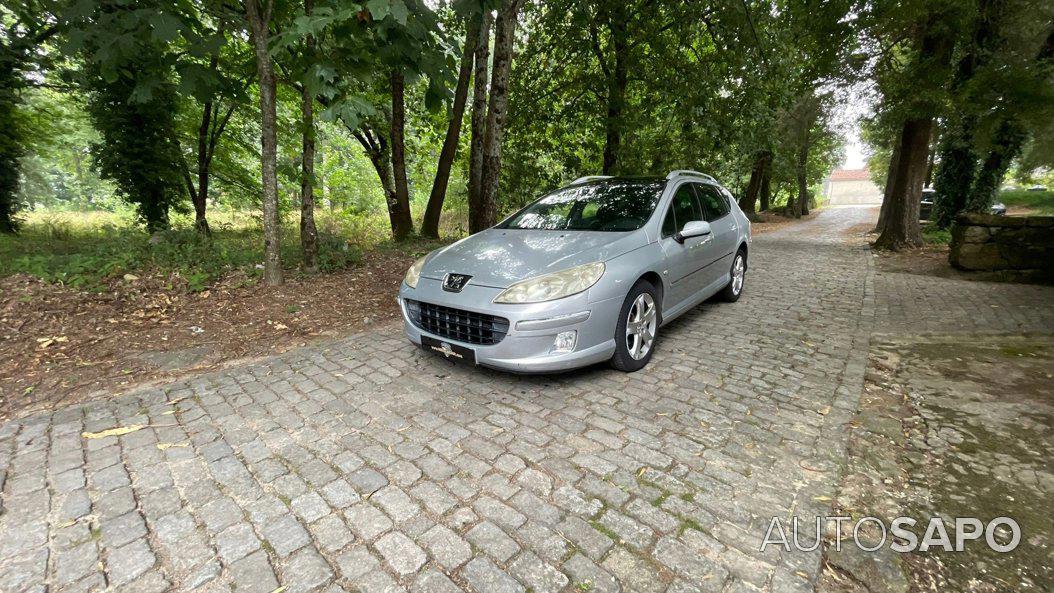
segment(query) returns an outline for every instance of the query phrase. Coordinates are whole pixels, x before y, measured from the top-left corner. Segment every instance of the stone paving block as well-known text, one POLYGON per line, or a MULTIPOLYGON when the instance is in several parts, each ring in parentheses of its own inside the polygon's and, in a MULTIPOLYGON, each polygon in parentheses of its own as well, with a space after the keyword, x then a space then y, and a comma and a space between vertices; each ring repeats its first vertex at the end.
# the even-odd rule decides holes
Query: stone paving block
POLYGON ((321 551, 330 553, 338 551, 354 540, 354 536, 337 514, 327 516, 308 527, 315 541, 321 551))
POLYGON ((456 505, 456 500, 440 486, 434 482, 428 481, 423 481, 412 487, 410 491, 411 496, 422 502, 428 511, 436 515, 442 515, 448 511, 456 505))
POLYGON ((354 472, 347 476, 347 480, 358 492, 363 497, 369 496, 388 485, 388 479, 382 474, 370 468, 363 468, 354 472))
POLYGON ((276 576, 265 551, 259 550, 233 563, 230 568, 230 578, 238 593, 273 593, 279 586, 276 576))
POLYGON ((95 542, 88 541, 65 552, 60 552, 54 555, 54 583, 60 587, 74 583, 81 579, 90 572, 94 571, 99 559, 95 542))
POLYGON ((471 561, 460 571, 461 575, 475 591, 491 593, 524 593, 525 589, 521 584, 501 569, 490 560, 484 557, 477 557, 471 561))
POLYGON ((570 583, 567 576, 531 552, 526 552, 518 557, 509 567, 509 571, 530 591, 534 593, 557 593, 561 591, 570 583))
POLYGON ((145 536, 147 532, 145 521, 138 512, 133 511, 119 517, 102 521, 101 526, 102 539, 107 547, 118 548, 135 539, 145 536))
POLYGON ((155 564, 156 558, 150 549, 145 539, 138 539, 119 548, 107 551, 105 566, 110 584, 114 586, 120 586, 128 583, 151 568, 155 564))
POLYGON ((359 501, 360 497, 348 482, 342 479, 337 479, 324 486, 321 490, 322 495, 334 508, 341 509, 345 508, 359 501))
POLYGON ((261 534, 267 542, 279 557, 284 557, 310 543, 311 539, 309 534, 293 515, 287 514, 280 517, 262 529, 261 534))
POLYGON ((360 503, 345 509, 344 514, 348 524, 358 537, 370 541, 391 529, 393 525, 392 520, 380 510, 368 503, 360 503))
POLYGON ((378 570, 380 565, 378 561, 369 551, 364 544, 359 546, 354 546, 342 553, 336 559, 336 565, 341 574, 345 579, 354 580, 367 574, 378 570))
POLYGON ((482 496, 473 505, 474 510, 481 516, 486 518, 504 527, 511 529, 515 529, 526 522, 526 517, 517 511, 505 504, 489 496, 482 496))
POLYGON ((284 560, 282 564, 282 584, 289 593, 306 593, 320 588, 333 580, 334 574, 328 563, 317 551, 307 546, 284 560))
POLYGON ((503 564, 520 550, 520 546, 496 525, 488 521, 484 521, 474 527, 466 533, 466 539, 480 550, 503 564))
POLYGON ((624 589, 641 593, 661 593, 665 587, 655 567, 624 548, 619 547, 612 550, 602 562, 602 566, 618 580, 624 589))
POLYGON ((462 590, 458 587, 447 577, 441 573, 432 569, 428 569, 421 572, 419 576, 415 579, 409 590, 413 593, 460 593, 462 590))
POLYGON ((617 536, 621 541, 638 549, 643 549, 649 546, 654 537, 653 531, 648 527, 631 518, 609 508, 601 517, 597 523, 617 536))
POLYGON ((390 567, 403 576, 416 572, 427 560, 427 557, 423 550, 405 535, 400 532, 391 532, 378 539, 374 546, 390 567))
POLYGON ((600 559, 615 543, 611 538, 594 528, 590 524, 578 517, 569 516, 554 528, 558 533, 571 542, 590 558, 600 559))
POLYGON ((225 564, 229 565, 255 551, 260 548, 260 542, 249 524, 241 523, 228 528, 216 536, 216 545, 219 556, 225 564))
POLYGON ((619 593, 620 588, 615 578, 581 554, 575 554, 563 564, 563 568, 570 577, 572 590, 587 591, 599 593, 619 593))
POLYGON ((426 547, 429 553, 441 567, 447 571, 452 571, 459 567, 471 557, 472 553, 470 545, 459 535, 443 525, 436 525, 423 534, 419 541, 426 547))
POLYGON ((309 491, 293 499, 290 504, 290 507, 297 516, 307 523, 311 523, 318 519, 331 513, 332 509, 322 497, 316 491, 309 491))
POLYGON ((403 522, 413 518, 420 512, 420 508, 404 491, 397 487, 393 486, 388 486, 374 493, 370 498, 371 503, 375 504, 382 509, 397 523, 403 522))
POLYGON ((208 530, 213 533, 218 533, 227 527, 241 521, 243 517, 243 513, 241 509, 235 502, 230 499, 225 497, 221 497, 206 504, 197 513, 197 515, 205 525, 208 530))

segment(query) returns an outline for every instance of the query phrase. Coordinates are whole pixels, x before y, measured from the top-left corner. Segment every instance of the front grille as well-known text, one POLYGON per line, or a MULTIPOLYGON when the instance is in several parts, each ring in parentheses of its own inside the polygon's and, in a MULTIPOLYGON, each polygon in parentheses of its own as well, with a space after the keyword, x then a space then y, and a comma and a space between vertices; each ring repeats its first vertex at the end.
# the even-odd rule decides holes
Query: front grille
POLYGON ((509 321, 501 317, 407 299, 406 303, 409 316, 416 326, 429 333, 453 340, 478 345, 491 345, 499 343, 506 336, 509 326, 509 321))

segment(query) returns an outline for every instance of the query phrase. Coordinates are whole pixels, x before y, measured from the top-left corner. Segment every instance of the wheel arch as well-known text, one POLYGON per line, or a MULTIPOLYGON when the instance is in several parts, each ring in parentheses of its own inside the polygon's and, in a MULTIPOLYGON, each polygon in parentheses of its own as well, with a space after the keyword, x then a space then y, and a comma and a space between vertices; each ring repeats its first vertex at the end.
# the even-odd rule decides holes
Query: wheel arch
POLYGON ((654 271, 648 271, 641 275, 634 283, 644 280, 650 283, 658 291, 660 316, 661 318, 662 305, 665 291, 665 287, 661 275, 654 271))

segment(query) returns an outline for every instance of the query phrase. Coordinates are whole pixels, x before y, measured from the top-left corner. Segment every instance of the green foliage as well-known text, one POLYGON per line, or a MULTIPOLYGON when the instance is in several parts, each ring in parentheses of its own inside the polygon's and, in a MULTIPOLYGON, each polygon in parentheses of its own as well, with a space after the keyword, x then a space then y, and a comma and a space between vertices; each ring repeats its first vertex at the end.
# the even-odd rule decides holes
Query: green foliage
POLYGON ((16 111, 19 73, 15 71, 7 45, 0 45, 0 130, 4 130, 0 137, 0 233, 14 233, 18 227, 17 214, 21 207, 18 190, 20 185, 21 161, 24 152, 23 139, 23 128, 16 111))
POLYGON ((1050 216, 1054 216, 1054 192, 1049 191, 1007 190, 999 193, 998 200, 1009 208, 1015 207, 1031 210, 1037 215, 1050 216))
POLYGON ((923 226, 922 231, 923 240, 928 244, 939 245, 948 245, 951 241, 951 232, 947 228, 943 228, 933 223, 929 223, 923 226))
MULTIPOLYGON (((158 235, 156 239, 136 228, 128 217, 99 213, 95 214, 31 215, 19 237, 0 237, 0 277, 16 273, 30 274, 46 281, 89 290, 102 290, 108 282, 120 279, 126 274, 140 275, 154 273, 172 276, 178 285, 192 292, 206 290, 224 276, 238 270, 254 278, 260 274, 256 266, 262 259, 261 231, 256 221, 238 215, 217 216, 212 239, 205 238, 193 230, 190 220, 180 217, 174 221, 173 229, 158 235)), ((365 229, 366 221, 323 216, 320 237, 320 270, 335 271, 359 263, 363 246, 376 246, 385 234, 359 233, 362 240, 375 241, 359 245, 350 243, 342 237, 353 236, 351 229, 365 229)), ((282 246, 283 262, 295 267, 300 259, 299 245, 292 224, 282 234, 286 238, 282 246)))
POLYGON ((132 7, 107 0, 96 5, 91 21, 101 28, 109 24, 118 35, 116 41, 101 38, 105 30, 92 30, 93 37, 85 43, 85 65, 80 74, 82 86, 87 90, 87 110, 94 127, 101 134, 101 141, 91 144, 92 160, 103 178, 113 180, 120 195, 135 206, 138 214, 151 232, 168 228, 169 210, 183 206, 180 202, 184 190, 176 132, 177 97, 172 79, 172 63, 163 44, 168 38, 166 19, 143 15, 150 12, 141 6, 132 7))

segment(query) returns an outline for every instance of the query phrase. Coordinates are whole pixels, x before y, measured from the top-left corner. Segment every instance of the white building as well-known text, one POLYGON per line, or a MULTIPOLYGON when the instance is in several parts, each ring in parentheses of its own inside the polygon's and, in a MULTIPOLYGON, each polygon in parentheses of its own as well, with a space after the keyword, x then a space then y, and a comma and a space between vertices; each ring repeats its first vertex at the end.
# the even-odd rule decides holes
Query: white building
POLYGON ((880 205, 883 198, 883 192, 871 179, 869 169, 835 169, 824 183, 824 201, 830 205, 880 205))

